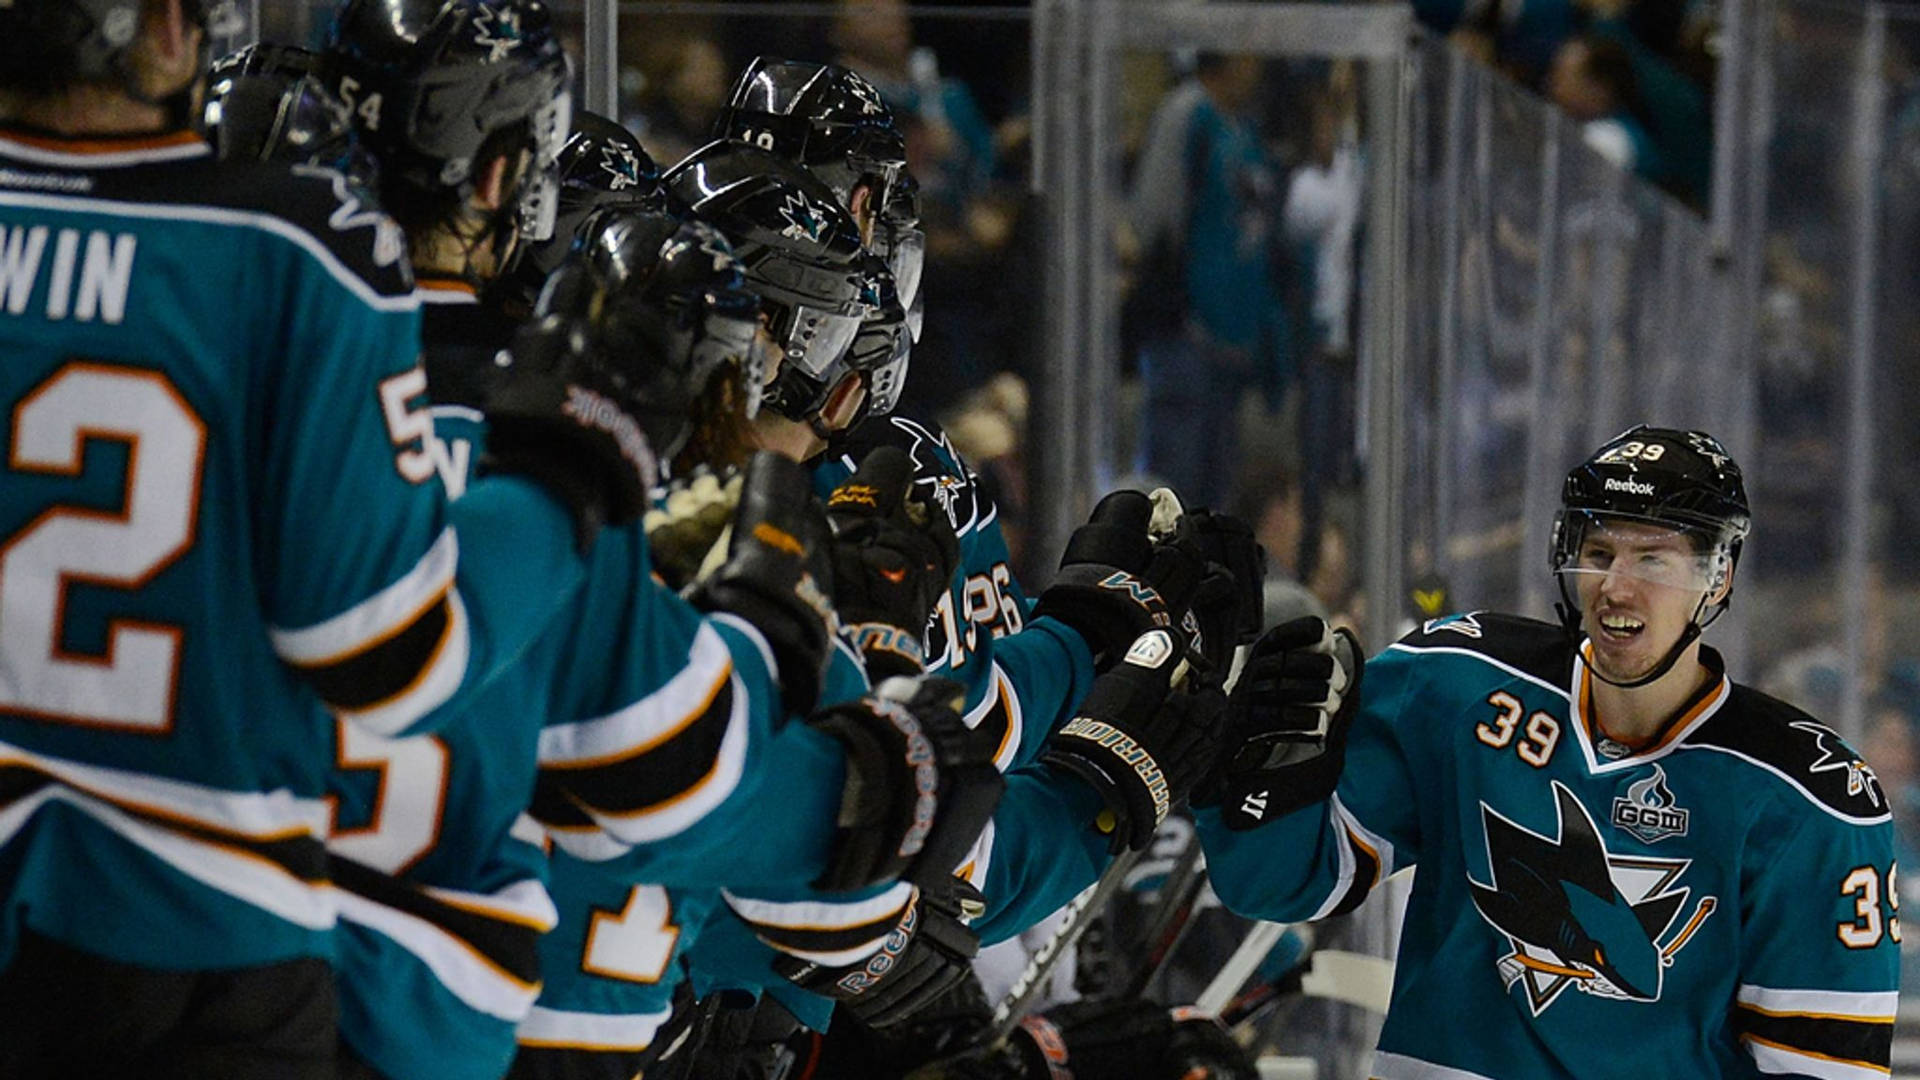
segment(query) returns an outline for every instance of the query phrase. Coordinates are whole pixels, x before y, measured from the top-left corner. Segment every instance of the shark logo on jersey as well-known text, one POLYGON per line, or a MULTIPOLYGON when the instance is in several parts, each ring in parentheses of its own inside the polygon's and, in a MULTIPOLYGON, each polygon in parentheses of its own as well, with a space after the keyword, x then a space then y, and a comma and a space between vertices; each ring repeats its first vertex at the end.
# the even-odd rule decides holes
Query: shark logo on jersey
POLYGON ((1677 806, 1661 766, 1655 764, 1653 775, 1630 785, 1626 795, 1614 799, 1612 810, 1612 824, 1649 844, 1672 837, 1686 835, 1691 811, 1677 806))
POLYGON ((1478 639, 1483 637, 1483 629, 1477 621, 1477 612, 1464 614, 1447 616, 1428 620, 1422 625, 1422 633, 1430 635, 1441 630, 1456 632, 1469 638, 1478 639))
POLYGON ((513 10, 497 11, 483 2, 475 19, 475 44, 489 49, 488 63, 495 63, 502 60, 524 41, 519 13, 513 10))
MULTIPOLYGON (((963 525, 960 521, 960 499, 972 484, 973 478, 944 430, 937 438, 926 426, 902 417, 891 417, 891 424, 913 437, 913 441, 907 450, 915 471, 914 485, 928 489, 925 495, 942 508, 957 534, 963 534, 975 526, 973 517, 963 525), (947 459, 952 460, 965 477, 952 475, 935 449, 945 452, 947 459)), ((977 505, 973 511, 975 518, 979 514, 977 505)))
POLYGON ((1809 721, 1796 721, 1788 725, 1794 729, 1810 733, 1815 739, 1820 758, 1807 767, 1809 772, 1818 773, 1845 771, 1847 795, 1854 797, 1865 794, 1875 807, 1885 806, 1878 777, 1874 770, 1840 739, 1836 732, 1818 723, 1809 721))
POLYGON ((1624 1001, 1649 1002, 1660 999, 1665 970, 1719 904, 1715 897, 1701 897, 1683 924, 1679 918, 1692 890, 1679 883, 1692 861, 1609 854, 1591 815, 1565 784, 1552 782, 1558 819, 1554 836, 1541 835, 1515 823, 1481 802, 1482 819, 1493 880, 1490 885, 1468 880, 1473 900, 1482 917, 1509 942, 1511 951, 1498 960, 1498 970, 1508 989, 1522 984, 1533 1016, 1541 1015, 1571 986, 1590 995, 1624 1001))

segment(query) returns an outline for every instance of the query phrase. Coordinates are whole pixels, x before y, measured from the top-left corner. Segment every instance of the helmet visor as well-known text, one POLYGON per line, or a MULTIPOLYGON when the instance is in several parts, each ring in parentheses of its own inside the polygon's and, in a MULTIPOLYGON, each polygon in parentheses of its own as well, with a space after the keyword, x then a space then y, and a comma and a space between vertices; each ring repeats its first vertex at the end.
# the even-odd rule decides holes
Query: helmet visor
POLYGON ((1564 509, 1556 519, 1555 570, 1577 589, 1594 587, 1604 578, 1622 578, 1644 584, 1697 593, 1718 589, 1731 565, 1731 536, 1727 532, 1635 515, 1564 509))
POLYGON ((539 243, 554 237, 561 189, 559 155, 572 129, 572 105, 570 92, 562 91, 550 104, 537 111, 531 118, 533 145, 533 160, 519 194, 517 227, 523 241, 539 243))
POLYGON ((830 369, 843 357, 859 332, 863 321, 862 316, 839 314, 801 305, 783 305, 770 326, 774 339, 783 351, 782 362, 817 382, 825 382, 830 369))

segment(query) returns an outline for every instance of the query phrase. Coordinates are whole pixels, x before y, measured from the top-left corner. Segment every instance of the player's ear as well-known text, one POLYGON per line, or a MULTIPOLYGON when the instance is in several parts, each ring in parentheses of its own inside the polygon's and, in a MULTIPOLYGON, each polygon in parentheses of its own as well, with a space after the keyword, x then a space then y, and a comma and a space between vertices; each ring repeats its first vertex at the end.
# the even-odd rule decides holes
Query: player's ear
POLYGON ((511 155, 503 154, 492 158, 481 168, 476 178, 473 197, 478 209, 489 212, 496 211, 504 206, 513 182, 520 170, 518 161, 511 155))
POLYGON ((1708 592, 1706 599, 1707 606, 1711 607, 1724 602, 1730 594, 1736 567, 1730 563, 1719 577, 1718 584, 1708 592))

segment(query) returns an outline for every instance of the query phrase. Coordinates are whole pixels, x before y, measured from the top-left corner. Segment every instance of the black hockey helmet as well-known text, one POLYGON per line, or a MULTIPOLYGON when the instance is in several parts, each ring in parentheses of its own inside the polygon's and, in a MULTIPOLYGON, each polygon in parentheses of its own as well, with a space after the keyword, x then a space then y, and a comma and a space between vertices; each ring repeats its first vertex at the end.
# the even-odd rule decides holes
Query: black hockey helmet
POLYGON ((892 189, 906 162, 905 135, 875 86, 857 73, 836 65, 762 57, 754 59, 738 78, 715 128, 718 136, 748 142, 805 166, 833 189, 842 206, 853 211, 855 191, 864 185, 868 193, 860 226, 869 241, 874 220, 891 200, 892 189))
POLYGON ((632 133, 615 121, 596 113, 582 111, 575 114, 573 132, 560 151, 557 161, 558 197, 554 230, 550 238, 522 246, 515 266, 502 277, 499 287, 507 299, 530 307, 548 276, 559 266, 589 224, 589 218, 602 213, 664 210, 666 201, 659 166, 632 133))
POLYGON ((357 152, 346 108, 317 78, 318 56, 306 49, 262 43, 248 46, 216 61, 210 68, 202 123, 207 137, 222 160, 280 161, 334 166, 364 182, 371 180, 373 166, 370 158, 357 152))
POLYGON ((523 239, 536 241, 552 236, 557 192, 554 165, 571 125, 570 68, 548 8, 538 0, 348 0, 339 13, 323 62, 327 85, 349 108, 358 136, 380 162, 383 181, 426 192, 469 191, 477 154, 492 135, 524 123, 533 164, 518 188, 518 227, 523 239))
POLYGON ((516 359, 559 350, 600 349, 621 361, 628 399, 657 458, 668 462, 685 444, 693 424, 692 404, 723 368, 736 367, 747 395, 746 414, 752 416, 764 372, 755 343, 760 299, 746 287, 744 269, 721 234, 709 224, 682 221, 660 211, 615 211, 596 216, 572 253, 546 285, 534 315, 513 346, 516 359))
POLYGON ((1550 562, 1559 584, 1561 617, 1571 633, 1579 629, 1580 613, 1572 580, 1591 531, 1620 520, 1671 529, 1687 538, 1696 557, 1678 566, 1669 561, 1648 573, 1663 578, 1663 583, 1703 592, 1689 629, 1669 656, 1650 676, 1629 685, 1641 685, 1663 675, 1697 634, 1728 608, 1732 575, 1752 521, 1740 467, 1716 439, 1704 432, 1637 425, 1611 440, 1568 474, 1563 488, 1562 507, 1555 518, 1550 562))
MULTIPOLYGON (((11 0, 0 4, 0 85, 31 94, 51 92, 74 83, 116 81, 137 98, 142 97, 125 59, 141 30, 143 0, 11 0)), ((214 37, 228 35, 241 17, 233 0, 182 0, 183 17, 203 30, 203 53, 214 37)), ((166 104, 184 119, 192 82, 185 89, 153 104, 166 104)))
POLYGON ((852 374, 866 379, 869 371, 851 366, 849 352, 865 321, 883 312, 890 278, 883 264, 864 249, 856 224, 824 183, 803 168, 771 152, 735 140, 715 140, 670 169, 663 179, 671 204, 713 224, 723 232, 746 267, 750 286, 761 296, 771 332, 782 353, 781 371, 767 394, 766 405, 786 417, 814 424, 833 390, 852 374))

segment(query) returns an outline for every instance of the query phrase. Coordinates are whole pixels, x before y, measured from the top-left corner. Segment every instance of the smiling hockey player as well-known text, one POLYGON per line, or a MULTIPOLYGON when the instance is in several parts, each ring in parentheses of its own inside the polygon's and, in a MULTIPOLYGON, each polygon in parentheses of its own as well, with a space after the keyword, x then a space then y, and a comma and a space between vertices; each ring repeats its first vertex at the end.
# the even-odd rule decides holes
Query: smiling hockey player
POLYGON ((1889 807, 1872 770, 1833 731, 1796 709, 1729 680, 1722 658, 1698 636, 1727 607, 1750 515, 1739 468, 1718 442, 1702 432, 1636 427, 1610 442, 1568 476, 1551 546, 1564 626, 1481 612, 1431 620, 1366 666, 1340 657, 1318 619, 1283 624, 1261 642, 1228 709, 1234 755, 1216 809, 1199 815, 1210 872, 1221 900, 1239 913, 1282 921, 1351 911, 1387 873, 1419 863, 1398 957, 1392 1003, 1370 1075, 1386 1079, 1800 1075, 1860 1079, 1887 1075, 1896 998, 1899 932, 1889 807))

